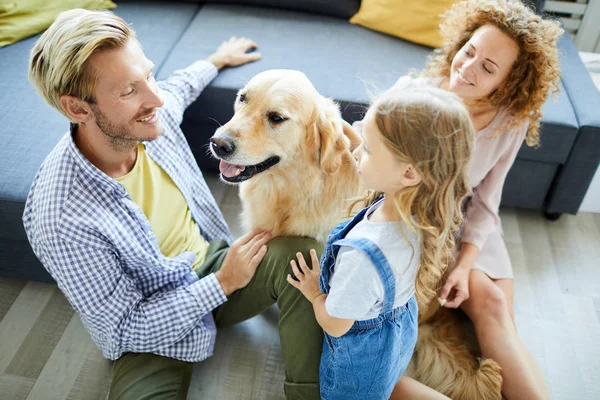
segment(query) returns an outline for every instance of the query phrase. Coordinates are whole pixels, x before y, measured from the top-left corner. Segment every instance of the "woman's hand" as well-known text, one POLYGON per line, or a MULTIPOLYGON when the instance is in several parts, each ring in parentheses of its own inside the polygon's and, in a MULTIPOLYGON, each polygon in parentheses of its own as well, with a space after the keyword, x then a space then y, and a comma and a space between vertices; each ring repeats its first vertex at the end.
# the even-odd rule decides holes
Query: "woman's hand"
POLYGON ((448 278, 440 293, 440 304, 447 308, 458 308, 461 304, 463 302, 469 298, 469 277, 471 268, 459 265, 457 265, 448 277, 448 278))
POLYGON ((296 281, 289 273, 286 280, 294 287, 296 287, 312 304, 315 299, 323 294, 320 289, 319 284, 320 268, 320 264, 315 250, 311 248, 310 253, 312 261, 312 268, 309 268, 301 253, 297 253, 298 265, 294 259, 290 262, 293 272, 297 279, 296 281))

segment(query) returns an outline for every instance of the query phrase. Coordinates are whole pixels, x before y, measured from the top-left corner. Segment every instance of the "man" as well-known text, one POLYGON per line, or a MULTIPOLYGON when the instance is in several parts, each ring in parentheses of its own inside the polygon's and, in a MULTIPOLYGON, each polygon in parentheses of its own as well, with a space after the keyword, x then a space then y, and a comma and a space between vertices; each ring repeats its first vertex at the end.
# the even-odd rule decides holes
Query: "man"
POLYGON ((78 314, 105 357, 116 360, 110 398, 186 398, 193 364, 212 355, 217 329, 251 318, 276 301, 280 309, 279 329, 286 370, 285 394, 290 399, 319 398, 318 368, 323 337, 309 302, 286 281, 290 262, 299 248, 307 258, 309 249, 321 246, 311 239, 282 237, 271 240, 270 232, 254 231, 228 245, 232 236, 199 170, 180 127, 185 109, 223 67, 240 65, 260 58, 259 54, 245 52, 257 45, 250 40, 233 38, 221 45, 215 54, 171 75, 166 81, 157 83, 152 73, 153 65, 145 56, 134 33, 122 19, 109 12, 74 10, 62 13, 37 42, 31 52, 29 78, 47 102, 71 120, 71 128, 45 160, 33 182, 22 218, 31 246, 78 314))

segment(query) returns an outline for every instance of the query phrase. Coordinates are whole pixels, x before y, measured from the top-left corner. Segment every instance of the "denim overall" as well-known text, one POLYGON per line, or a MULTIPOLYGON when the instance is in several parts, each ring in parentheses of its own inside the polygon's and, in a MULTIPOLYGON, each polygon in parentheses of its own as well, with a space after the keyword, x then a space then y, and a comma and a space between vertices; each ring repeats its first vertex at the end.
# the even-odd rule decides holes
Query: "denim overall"
POLYGON ((349 231, 365 217, 366 207, 349 222, 345 222, 337 226, 329 237, 321 261, 320 290, 326 294, 330 293, 329 281, 335 265, 335 258, 341 246, 349 246, 364 252, 376 267, 384 285, 385 292, 382 311, 378 317, 368 320, 356 321, 347 333, 337 338, 324 333, 324 342, 320 366, 320 384, 321 398, 326 400, 343 399, 369 400, 388 399, 395 385, 407 367, 415 347, 417 336, 417 303, 413 295, 405 305, 393 309, 395 294, 395 277, 384 255, 375 243, 367 239, 343 239, 349 231))

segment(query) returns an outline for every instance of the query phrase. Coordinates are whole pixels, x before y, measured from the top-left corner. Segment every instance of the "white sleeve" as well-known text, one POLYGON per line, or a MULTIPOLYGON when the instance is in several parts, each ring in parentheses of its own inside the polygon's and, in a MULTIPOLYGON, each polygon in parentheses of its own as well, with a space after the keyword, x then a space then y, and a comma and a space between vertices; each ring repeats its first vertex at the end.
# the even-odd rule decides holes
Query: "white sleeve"
POLYGON ((330 279, 330 290, 325 303, 327 313, 331 316, 337 318, 360 320, 364 318, 377 302, 382 302, 384 291, 383 283, 375 267, 366 255, 359 250, 348 247, 341 247, 337 256, 333 274, 330 279))

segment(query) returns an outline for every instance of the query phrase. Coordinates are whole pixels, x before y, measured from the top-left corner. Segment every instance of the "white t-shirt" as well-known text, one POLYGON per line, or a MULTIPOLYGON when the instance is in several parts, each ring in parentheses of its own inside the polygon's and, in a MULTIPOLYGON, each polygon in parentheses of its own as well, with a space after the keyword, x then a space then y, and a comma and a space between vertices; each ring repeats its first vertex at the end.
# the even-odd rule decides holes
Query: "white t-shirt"
MULTIPOLYGON (((377 317, 382 310, 385 291, 383 283, 375 266, 363 251, 347 246, 341 246, 337 255, 333 274, 330 278, 330 291, 326 300, 326 311, 332 317, 357 320, 367 320, 377 317)), ((404 223, 394 222, 373 222, 368 220, 368 216, 383 203, 379 201, 370 207, 362 221, 358 222, 347 234, 345 238, 352 239, 365 238, 370 240, 378 246, 385 256, 394 274, 396 290, 393 309, 406 303, 415 293, 415 281, 420 261, 421 249, 420 235, 408 229, 404 223), (400 234, 400 227, 403 227, 404 232, 410 243, 400 234)))

